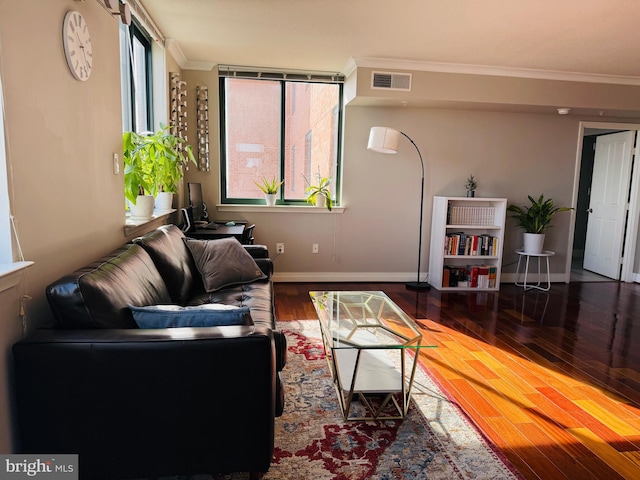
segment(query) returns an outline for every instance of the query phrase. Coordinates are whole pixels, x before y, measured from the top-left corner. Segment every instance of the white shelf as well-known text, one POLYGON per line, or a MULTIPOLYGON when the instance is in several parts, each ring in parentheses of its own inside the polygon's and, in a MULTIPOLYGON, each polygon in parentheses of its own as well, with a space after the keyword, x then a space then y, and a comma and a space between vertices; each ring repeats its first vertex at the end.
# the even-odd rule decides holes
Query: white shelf
POLYGON ((507 198, 453 197, 435 196, 433 206, 431 244, 429 266, 429 283, 438 290, 447 291, 498 291, 500 283, 503 246, 507 202, 507 198), (472 236, 487 235, 496 239, 498 243, 497 250, 494 255, 462 255, 448 254, 445 249, 447 242, 447 236, 458 232, 466 236, 472 236), (495 286, 483 288, 472 286, 455 286, 443 285, 445 267, 452 269, 474 266, 490 267, 495 270, 495 286), (456 223, 454 216, 461 220, 460 224, 456 223))
POLYGON ((448 230, 499 230, 504 227, 497 225, 458 225, 448 224, 444 227, 448 230))
MULTIPOLYGON (((334 349, 340 384, 343 390, 349 391, 354 375, 357 375, 353 391, 355 393, 389 393, 402 391, 402 374, 395 366, 391 360, 390 355, 393 350, 371 350, 348 348, 348 349, 334 349), (357 372, 355 367, 358 354, 360 357, 357 372)), ((400 349, 395 350, 399 357, 400 349)))

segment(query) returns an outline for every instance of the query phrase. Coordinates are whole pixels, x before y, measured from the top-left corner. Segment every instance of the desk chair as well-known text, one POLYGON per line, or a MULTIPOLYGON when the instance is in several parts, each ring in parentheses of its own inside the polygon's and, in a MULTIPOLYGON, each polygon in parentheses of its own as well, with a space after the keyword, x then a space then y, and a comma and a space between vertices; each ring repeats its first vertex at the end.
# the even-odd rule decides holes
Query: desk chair
POLYGON ((255 224, 251 224, 251 225, 245 227, 245 229, 243 233, 242 242, 240 243, 247 245, 253 245, 254 243, 253 231, 256 225, 255 224))

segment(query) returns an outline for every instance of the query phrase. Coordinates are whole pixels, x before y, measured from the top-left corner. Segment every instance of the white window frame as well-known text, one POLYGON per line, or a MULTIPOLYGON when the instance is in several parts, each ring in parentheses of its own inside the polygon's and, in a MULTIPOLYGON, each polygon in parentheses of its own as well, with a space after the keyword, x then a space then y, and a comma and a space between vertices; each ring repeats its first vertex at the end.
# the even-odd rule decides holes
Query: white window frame
POLYGON ((15 258, 22 255, 20 251, 14 253, 12 232, 16 233, 12 221, 10 204, 7 154, 5 134, 5 113, 2 80, 0 75, 0 292, 1 292, 18 284, 19 278, 16 273, 32 265, 32 261, 26 261, 22 258, 15 258))

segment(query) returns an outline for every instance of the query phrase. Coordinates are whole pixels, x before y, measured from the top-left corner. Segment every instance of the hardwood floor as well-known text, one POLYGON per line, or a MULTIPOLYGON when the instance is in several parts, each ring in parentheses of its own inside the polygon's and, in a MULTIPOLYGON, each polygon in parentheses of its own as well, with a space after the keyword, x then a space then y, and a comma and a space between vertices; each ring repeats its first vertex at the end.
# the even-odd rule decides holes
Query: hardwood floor
POLYGON ((554 284, 548 293, 530 291, 526 293, 514 285, 502 285, 500 293, 446 293, 435 290, 417 293, 405 289, 402 283, 275 283, 276 310, 279 320, 317 319, 307 292, 313 290, 382 290, 421 325, 427 341, 436 345, 436 349, 424 349, 420 357, 432 376, 511 462, 526 479, 640 479, 640 285, 614 282, 554 284))

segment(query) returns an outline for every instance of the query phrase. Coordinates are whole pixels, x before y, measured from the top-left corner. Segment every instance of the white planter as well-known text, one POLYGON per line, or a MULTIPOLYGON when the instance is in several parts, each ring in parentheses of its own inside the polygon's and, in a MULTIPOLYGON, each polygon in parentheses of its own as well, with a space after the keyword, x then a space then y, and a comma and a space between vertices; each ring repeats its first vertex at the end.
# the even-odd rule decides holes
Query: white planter
POLYGON ((265 194, 265 199, 267 207, 268 206, 273 206, 276 204, 277 194, 265 194))
POLYGON ((524 233, 524 252, 531 254, 537 254, 542 253, 544 244, 545 234, 524 233))
POLYGON ((138 195, 135 205, 130 202, 130 216, 131 220, 136 221, 144 221, 152 219, 154 208, 154 197, 150 195, 138 195))
POLYGON ((167 211, 171 210, 173 201, 173 192, 159 192, 158 193, 155 199, 155 209, 160 212, 167 211))
POLYGON ((325 208, 326 206, 326 197, 323 195, 317 195, 315 198, 315 206, 321 208, 325 208))

